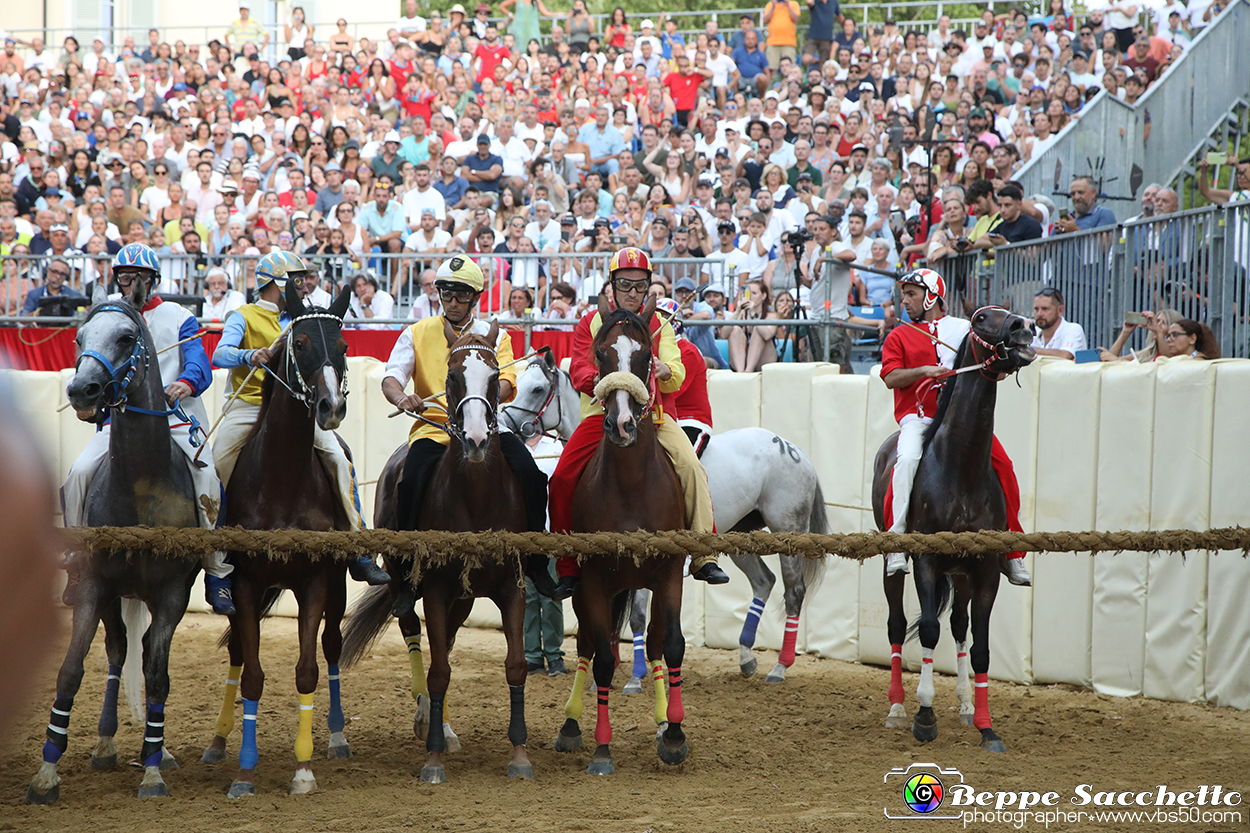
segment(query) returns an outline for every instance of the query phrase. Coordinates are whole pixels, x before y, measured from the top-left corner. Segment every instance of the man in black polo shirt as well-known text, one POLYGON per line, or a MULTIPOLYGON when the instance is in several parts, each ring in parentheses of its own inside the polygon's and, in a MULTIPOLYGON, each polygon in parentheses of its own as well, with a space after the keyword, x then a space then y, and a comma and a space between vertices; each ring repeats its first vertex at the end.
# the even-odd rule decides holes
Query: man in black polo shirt
POLYGON ((997 193, 1001 221, 988 236, 994 245, 1001 245, 1042 238, 1042 229, 1040 223, 1022 210, 1023 191, 1019 185, 1008 182, 997 193))

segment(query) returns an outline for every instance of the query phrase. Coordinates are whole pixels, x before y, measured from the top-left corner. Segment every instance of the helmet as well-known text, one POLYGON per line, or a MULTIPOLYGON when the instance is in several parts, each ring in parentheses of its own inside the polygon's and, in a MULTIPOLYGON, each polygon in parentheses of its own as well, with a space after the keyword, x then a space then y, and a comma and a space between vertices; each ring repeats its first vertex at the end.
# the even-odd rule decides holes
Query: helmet
POLYGON ((940 300, 945 304, 946 284, 941 275, 930 269, 922 268, 908 272, 898 279, 900 284, 913 284, 925 288, 924 310, 929 310, 940 300))
POLYGON ((478 293, 483 290, 485 281, 481 268, 475 261, 463 256, 454 256, 442 262, 436 272, 435 280, 436 286, 440 285, 455 289, 457 284, 478 293))
POLYGON ((610 260, 608 268, 608 276, 610 281, 617 270, 624 269, 642 269, 649 273, 653 272, 650 256, 644 251, 636 247, 626 247, 615 253, 610 260))
POLYGON ((279 250, 275 250, 261 258, 256 269, 257 286, 262 287, 272 282, 284 288, 290 274, 308 271, 307 266, 301 257, 295 254, 279 250))
POLYGON ((681 308, 676 301, 670 298, 660 298, 656 304, 656 312, 669 321, 674 330, 675 334, 680 334, 682 330, 682 315, 681 308))
POLYGON ((158 257, 152 248, 142 243, 135 242, 125 245, 116 255, 112 265, 114 269, 125 267, 148 270, 154 273, 159 273, 160 269, 158 257))

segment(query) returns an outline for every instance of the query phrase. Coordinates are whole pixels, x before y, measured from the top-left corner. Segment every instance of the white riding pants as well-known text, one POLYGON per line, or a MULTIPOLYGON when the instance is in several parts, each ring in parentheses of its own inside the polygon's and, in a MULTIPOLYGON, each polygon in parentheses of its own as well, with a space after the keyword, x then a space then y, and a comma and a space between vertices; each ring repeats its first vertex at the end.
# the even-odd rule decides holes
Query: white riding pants
MULTIPOLYGON (((71 468, 61 490, 65 527, 85 526, 87 521, 86 501, 94 476, 108 455, 111 425, 106 425, 95 433, 71 468)), ((190 463, 199 449, 190 444, 189 429, 185 426, 171 427, 171 441, 185 455, 196 497, 197 515, 201 528, 215 529, 221 504, 221 485, 215 470, 211 448, 205 448, 199 459, 208 465, 204 468, 198 468, 190 463)), ((207 574, 217 577, 229 576, 234 567, 225 561, 223 552, 215 552, 202 555, 201 564, 207 574)))
POLYGON ((888 531, 901 534, 907 532, 907 521, 914 478, 922 455, 924 434, 931 420, 916 418, 907 420, 901 425, 897 445, 897 455, 892 474, 892 498, 893 524, 888 531))

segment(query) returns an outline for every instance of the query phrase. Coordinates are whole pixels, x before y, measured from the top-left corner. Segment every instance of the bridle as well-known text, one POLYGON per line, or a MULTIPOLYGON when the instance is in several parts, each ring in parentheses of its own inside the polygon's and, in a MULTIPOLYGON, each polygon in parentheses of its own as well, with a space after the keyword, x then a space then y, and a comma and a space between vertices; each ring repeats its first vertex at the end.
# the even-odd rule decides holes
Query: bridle
POLYGON ((151 363, 151 353, 143 333, 143 328, 139 313, 123 305, 105 304, 93 310, 83 322, 83 327, 101 312, 119 312, 136 324, 136 340, 129 357, 119 365, 114 365, 109 358, 95 350, 83 350, 76 359, 75 366, 76 374, 83 359, 90 358, 100 363, 111 376, 105 387, 103 410, 116 409, 120 414, 129 411, 139 414, 162 417, 175 416, 189 427, 189 442, 192 447, 199 447, 197 432, 204 432, 196 416, 185 413, 180 402, 165 410, 148 409, 128 404, 127 390, 136 377, 142 361, 142 378, 146 379, 151 363), (110 397, 110 389, 116 394, 110 397))
MULTIPOLYGON (((989 372, 995 363, 1001 361, 1010 361, 1010 348, 1004 339, 996 344, 989 342, 978 334, 974 326, 969 327, 969 338, 975 364, 970 365, 951 372, 953 374, 976 369, 986 378, 996 382, 999 371, 989 372), (982 353, 985 357, 981 358, 982 353)), ((991 305, 978 308, 969 319, 974 321, 979 314, 986 310, 1003 308, 991 305)), ((1017 367, 1009 373, 1018 373, 1021 367, 1017 367)))
POLYGON ((504 411, 504 415, 509 424, 522 438, 527 440, 539 435, 551 436, 550 431, 558 429, 563 420, 563 403, 559 393, 560 369, 550 370, 544 364, 538 363, 549 384, 549 389, 545 400, 537 410, 510 404, 504 411), (543 417, 554 400, 556 407, 556 425, 554 429, 545 429, 543 425, 543 417), (533 415, 529 418, 518 422, 513 416, 513 411, 533 415))
MULTIPOLYGON (((294 345, 295 327, 298 323, 315 319, 326 319, 334 321, 341 330, 343 319, 328 312, 309 312, 292 319, 287 328, 284 343, 285 357, 281 373, 271 373, 272 378, 283 387, 294 398, 312 411, 316 400, 316 389, 306 381, 294 357, 294 345), (295 381, 294 386, 289 380, 292 368, 295 372, 295 381)), ((327 364, 331 355, 325 329, 319 328, 327 364)), ((340 394, 345 398, 348 394, 347 372, 343 372, 339 381, 340 394)))
MULTIPOLYGON (((460 416, 465 405, 473 401, 479 401, 486 407, 489 433, 494 434, 498 433, 498 404, 481 395, 471 393, 461 398, 453 408, 447 411, 447 421, 445 425, 428 421, 432 424, 444 429, 448 434, 464 444, 465 436, 463 429, 457 425, 455 417, 460 416)), ((459 352, 476 352, 490 359, 486 362, 498 373, 496 348, 488 345, 470 343, 451 348, 449 357, 459 352)))
MULTIPOLYGON (((642 418, 651 413, 658 396, 658 385, 655 367, 656 357, 651 352, 651 339, 647 338, 646 342, 637 342, 648 355, 648 377, 645 383, 649 397, 640 412, 642 418)), ((598 405, 606 414, 608 407, 606 400, 598 398, 598 405)), ((624 371, 632 374, 631 370, 624 371)))

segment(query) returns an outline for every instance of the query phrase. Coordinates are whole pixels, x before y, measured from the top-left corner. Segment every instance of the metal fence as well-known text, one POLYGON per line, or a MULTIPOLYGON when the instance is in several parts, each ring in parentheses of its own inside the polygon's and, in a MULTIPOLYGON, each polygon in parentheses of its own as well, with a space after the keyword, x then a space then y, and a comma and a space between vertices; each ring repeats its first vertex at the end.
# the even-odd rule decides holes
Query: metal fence
POLYGON ((1028 194, 1054 194, 1059 205, 1067 205, 1068 185, 1073 177, 1091 175, 1100 185, 1104 203, 1121 221, 1140 212, 1139 196, 1146 183, 1172 183, 1187 169, 1192 175, 1192 158, 1212 148, 1210 136, 1225 133, 1224 126, 1230 115, 1250 104, 1250 2, 1235 0, 1194 41, 1133 106, 1102 91, 1080 111, 1080 119, 1064 129, 1051 147, 1028 162, 1014 177, 1028 194))

